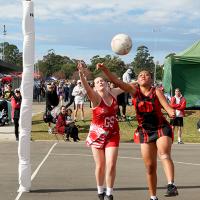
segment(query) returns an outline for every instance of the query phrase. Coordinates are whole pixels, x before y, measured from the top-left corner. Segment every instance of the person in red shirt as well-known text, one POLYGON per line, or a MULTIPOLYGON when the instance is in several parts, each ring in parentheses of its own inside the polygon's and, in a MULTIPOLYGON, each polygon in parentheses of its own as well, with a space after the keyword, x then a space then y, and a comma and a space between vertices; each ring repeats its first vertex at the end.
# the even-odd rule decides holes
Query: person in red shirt
POLYGON ((19 89, 15 89, 14 95, 11 98, 12 115, 12 118, 14 122, 15 133, 16 141, 20 140, 19 139, 19 125, 20 111, 21 103, 22 99, 21 94, 19 89))
POLYGON ((73 138, 73 141, 76 142, 79 140, 80 140, 78 136, 78 129, 75 124, 74 120, 72 120, 71 115, 72 111, 73 110, 69 109, 66 110, 65 106, 61 106, 60 111, 60 113, 57 118, 56 124, 56 128, 57 132, 63 135, 65 134, 66 136, 66 141, 70 141, 69 137, 73 138), (69 113, 71 114, 68 114, 69 113))
POLYGON ((118 110, 117 99, 117 95, 123 92, 120 88, 115 88, 109 89, 104 79, 100 77, 95 78, 94 83, 94 87, 91 87, 88 83, 85 76, 85 68, 83 64, 79 62, 77 67, 78 67, 80 79, 86 91, 89 98, 92 103, 92 119, 88 136, 86 140, 86 144, 91 147, 91 148, 96 166, 95 173, 97 185, 98 195, 99 200, 113 200, 113 189, 116 173, 116 165, 118 153, 119 141, 120 139, 118 121, 116 115, 118 110), (104 181, 106 181, 106 185, 107 189, 105 194, 103 186, 104 181))
POLYGON ((171 124, 174 132, 175 128, 176 126, 178 130, 177 129, 178 140, 178 144, 184 144, 182 140, 182 134, 183 122, 183 118, 185 114, 184 111, 186 107, 186 99, 183 97, 179 88, 176 88, 175 91, 175 97, 174 95, 171 99, 170 105, 174 108, 176 112, 176 116, 175 118, 170 120, 170 124, 171 124))
POLYGON ((173 108, 168 104, 161 90, 156 88, 152 87, 153 80, 150 72, 146 70, 142 70, 139 74, 137 79, 137 83, 126 83, 122 81, 108 70, 103 63, 97 63, 97 69, 101 69, 104 73, 114 84, 122 89, 126 92, 129 92, 133 98, 132 101, 136 111, 136 115, 138 122, 138 126, 135 132, 134 137, 134 143, 141 143, 141 153, 145 164, 146 170, 147 183, 149 188, 150 200, 158 200, 156 195, 157 179, 157 154, 161 159, 168 183, 167 191, 164 196, 174 196, 178 195, 177 189, 174 183, 174 165, 171 156, 171 148, 173 140, 173 132, 171 127, 163 115, 161 111, 161 106, 165 109, 170 117, 175 117, 175 112, 173 108))

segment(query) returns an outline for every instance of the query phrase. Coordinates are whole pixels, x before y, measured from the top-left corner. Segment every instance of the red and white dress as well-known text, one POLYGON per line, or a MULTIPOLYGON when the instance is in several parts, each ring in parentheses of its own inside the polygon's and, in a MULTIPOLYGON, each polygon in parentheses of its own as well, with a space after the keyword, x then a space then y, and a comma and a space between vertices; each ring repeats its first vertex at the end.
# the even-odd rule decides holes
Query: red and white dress
POLYGON ((92 109, 92 119, 90 127, 88 136, 86 140, 86 144, 89 146, 92 145, 97 148, 104 148, 112 146, 113 147, 118 147, 119 145, 119 138, 120 140, 119 131, 119 127, 118 122, 116 116, 118 108, 117 100, 111 94, 112 98, 112 103, 110 106, 105 103, 103 99, 101 99, 101 101, 99 105, 92 109))

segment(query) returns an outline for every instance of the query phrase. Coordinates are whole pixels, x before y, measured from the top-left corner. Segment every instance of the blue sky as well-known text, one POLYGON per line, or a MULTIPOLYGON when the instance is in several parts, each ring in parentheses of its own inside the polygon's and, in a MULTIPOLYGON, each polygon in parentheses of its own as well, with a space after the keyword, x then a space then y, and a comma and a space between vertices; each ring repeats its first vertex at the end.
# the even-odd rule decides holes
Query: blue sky
MULTIPOLYGON (((164 57, 173 52, 177 53, 185 49, 200 39, 200 1, 194 0, 174 0, 172 1, 160 0, 79 0, 33 0, 35 7, 36 53, 35 62, 47 53, 49 49, 54 49, 57 54, 65 55, 71 58, 83 59, 89 62, 92 57, 96 55, 104 56, 108 54, 114 55, 111 49, 110 44, 112 37, 119 33, 124 33, 129 35, 132 39, 133 43, 133 47, 130 53, 125 56, 119 56, 127 63, 131 62, 135 56, 137 47, 141 45, 147 46, 155 61, 164 62, 164 57)), ((0 25, 1 29, 0 42, 7 41, 10 43, 16 44, 21 52, 23 39, 21 28, 22 12, 22 0, 0 0, 0 25), (7 35, 4 37, 2 33, 4 24, 6 25, 7 35)))

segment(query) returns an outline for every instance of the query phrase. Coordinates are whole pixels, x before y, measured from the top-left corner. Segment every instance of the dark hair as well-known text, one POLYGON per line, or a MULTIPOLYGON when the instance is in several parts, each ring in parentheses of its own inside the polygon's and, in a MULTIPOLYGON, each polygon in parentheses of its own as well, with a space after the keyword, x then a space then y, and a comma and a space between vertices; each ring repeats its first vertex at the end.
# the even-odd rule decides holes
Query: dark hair
POLYGON ((60 108, 60 110, 64 107, 65 109, 65 106, 63 104, 60 108))
POLYGON ((72 114, 72 109, 68 108, 67 107, 66 112, 70 111, 72 114))
POLYGON ((144 69, 142 69, 138 72, 137 77, 138 77, 141 72, 144 71, 148 72, 153 80, 153 75, 152 71, 151 71, 148 69, 142 68, 144 69))

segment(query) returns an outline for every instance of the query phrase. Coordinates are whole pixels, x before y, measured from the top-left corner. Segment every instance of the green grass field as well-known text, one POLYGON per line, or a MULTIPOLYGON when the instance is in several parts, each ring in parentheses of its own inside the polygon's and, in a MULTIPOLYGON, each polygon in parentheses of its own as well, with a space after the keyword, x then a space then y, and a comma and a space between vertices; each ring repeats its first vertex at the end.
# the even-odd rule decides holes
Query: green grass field
MULTIPOLYGON (((200 111, 198 111, 188 110, 184 119, 183 137, 182 137, 184 142, 189 143, 200 143, 200 132, 197 131, 196 124, 199 119, 200 119, 200 111)), ((131 119, 124 122, 119 122, 121 135, 121 142, 133 142, 133 133, 137 126, 137 121, 136 121, 134 116, 135 114, 132 106, 127 106, 127 114, 131 119)), ((32 139, 35 140, 55 140, 55 136, 53 135, 48 134, 47 129, 47 124, 44 123, 42 118, 42 114, 40 114, 33 117, 32 132, 32 139)), ((82 141, 86 138, 89 128, 91 116, 91 112, 90 108, 86 107, 85 112, 85 122, 79 121, 77 123, 80 127, 79 132, 79 136, 82 141)), ((175 143, 177 140, 176 129, 175 132, 175 143)))

